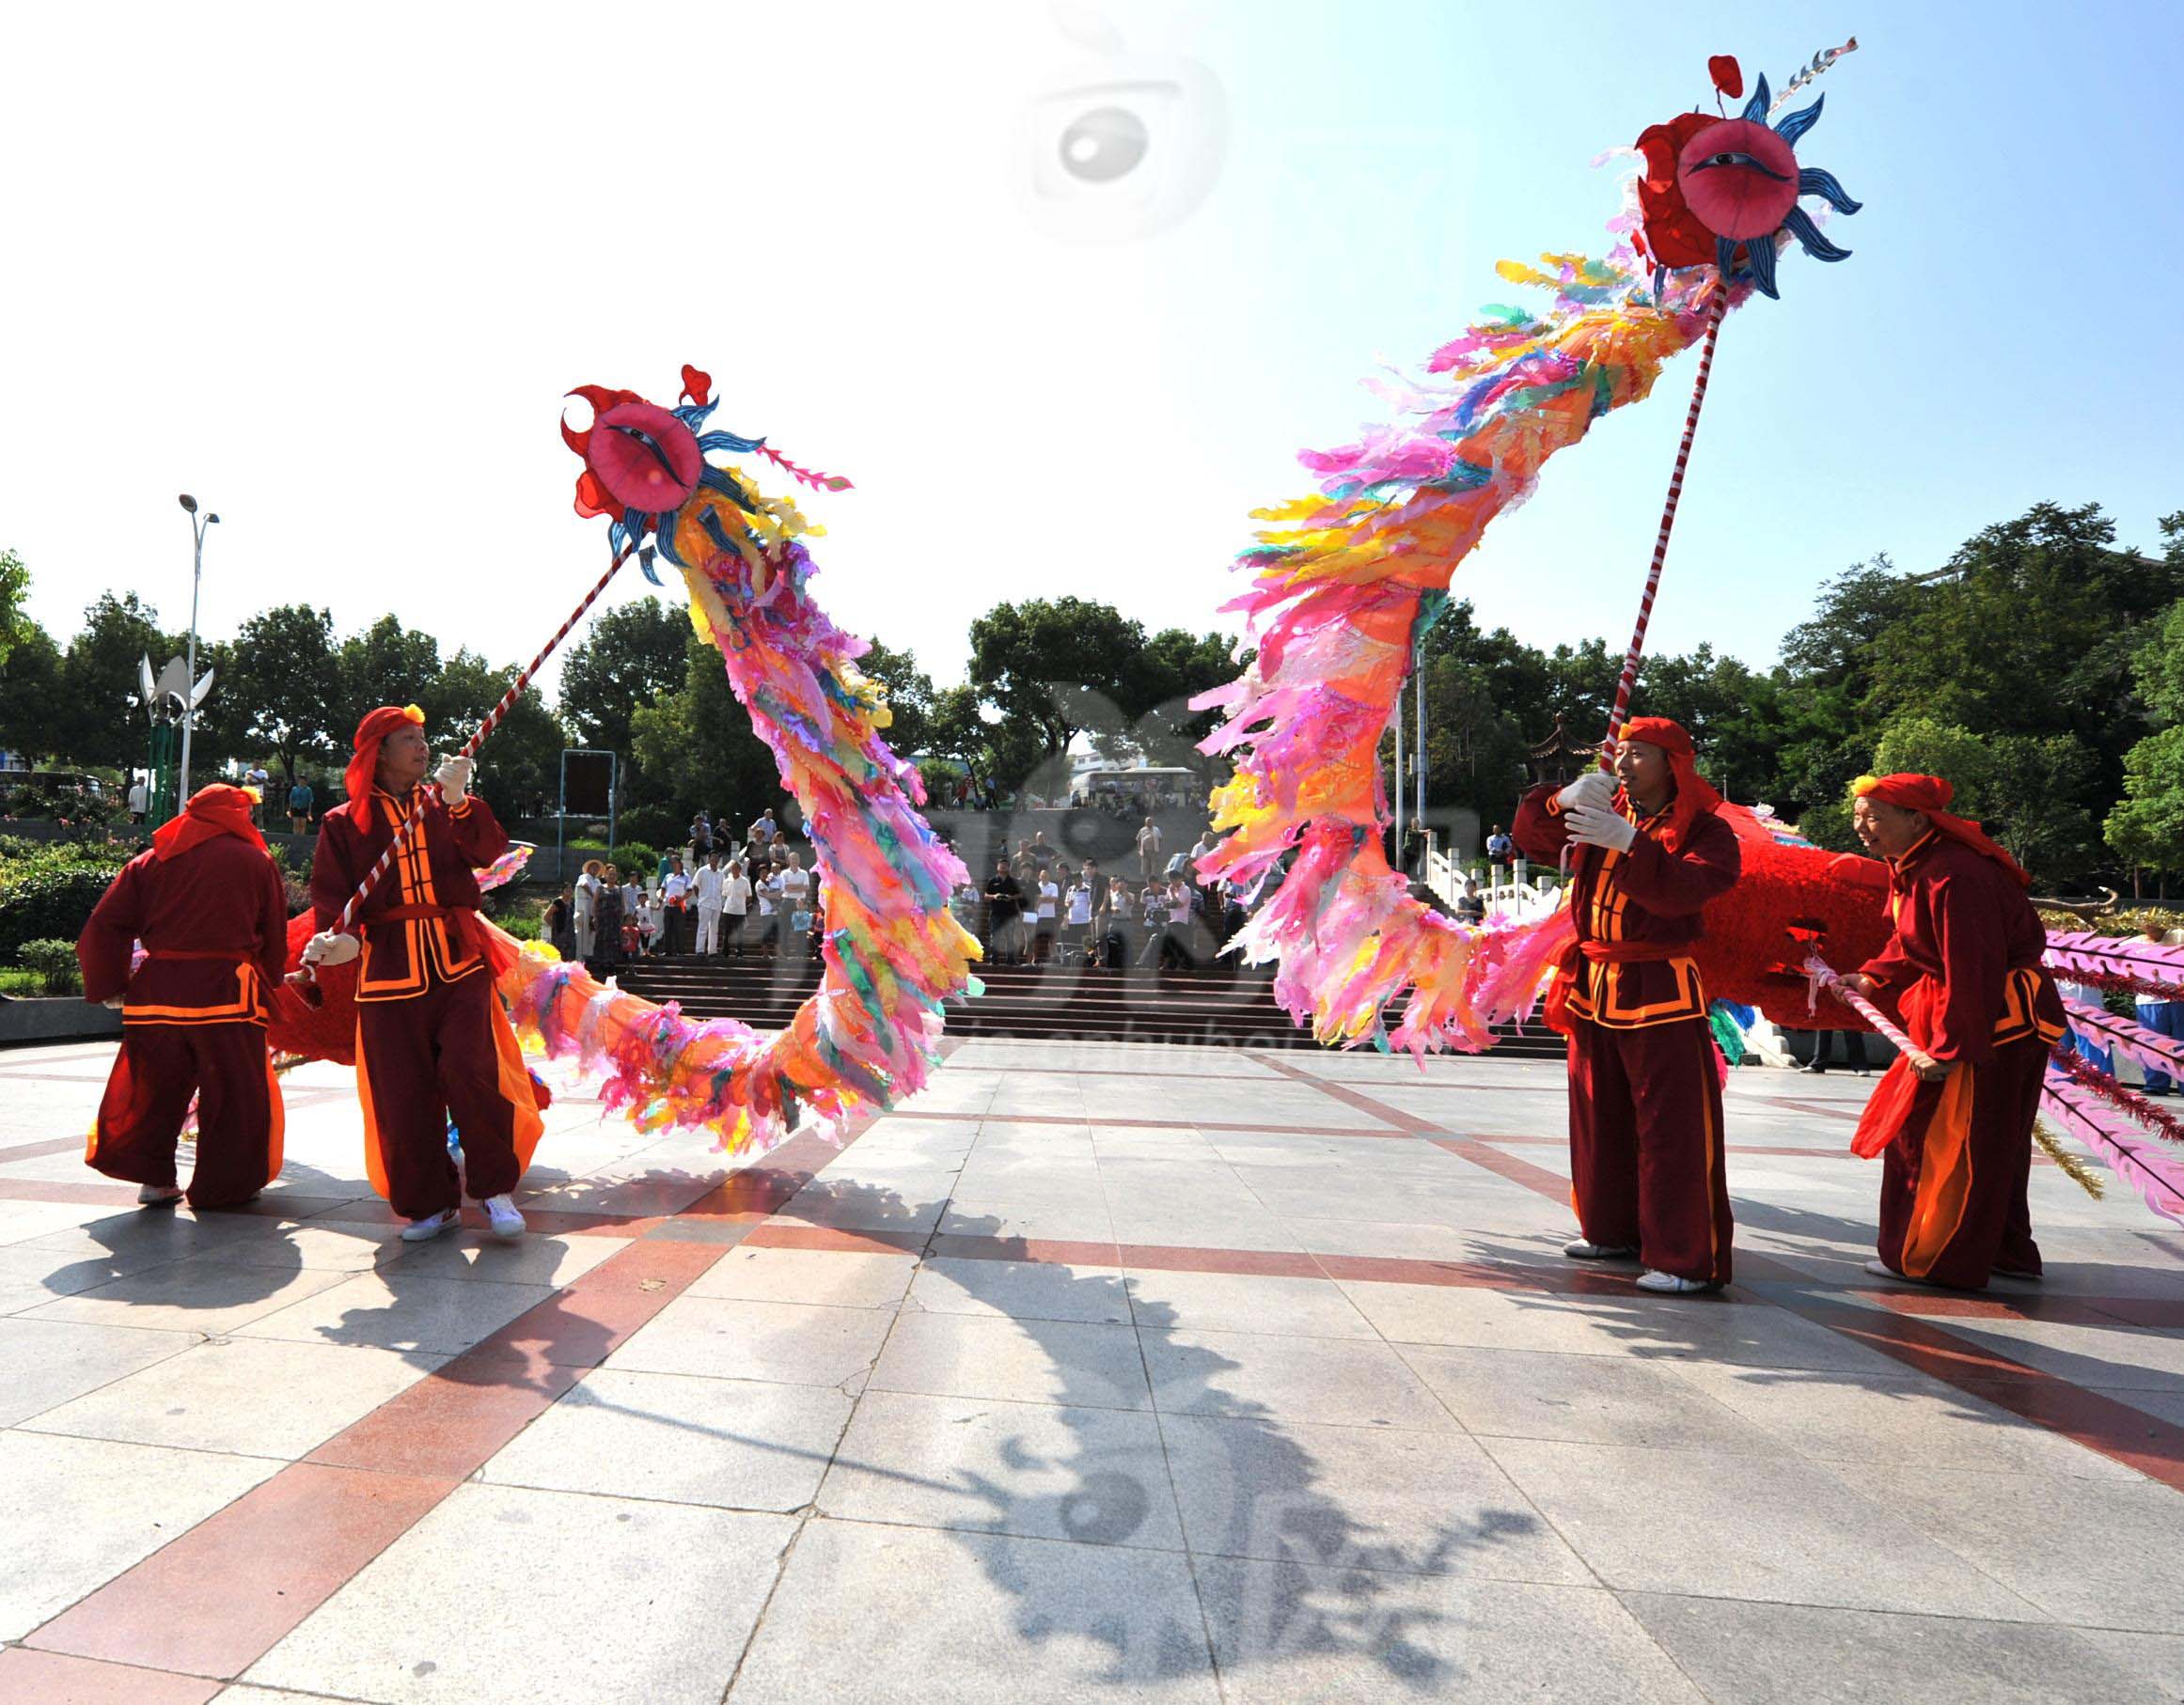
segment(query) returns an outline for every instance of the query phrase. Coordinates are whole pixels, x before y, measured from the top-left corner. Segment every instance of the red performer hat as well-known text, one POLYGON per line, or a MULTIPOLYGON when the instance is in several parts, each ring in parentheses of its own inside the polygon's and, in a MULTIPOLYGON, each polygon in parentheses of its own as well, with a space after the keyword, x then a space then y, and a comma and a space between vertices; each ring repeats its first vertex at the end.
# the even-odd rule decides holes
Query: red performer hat
POLYGON ((1869 797, 1897 807, 1925 813, 1933 829, 2002 864, 2021 886, 2030 886, 2030 877, 2015 860, 1974 821, 1944 811, 1954 795, 1954 787, 1945 777, 1917 773, 1897 773, 1884 776, 1862 775, 1851 784, 1853 797, 1869 797))
POLYGON ((381 744, 385 737, 407 722, 422 727, 426 716, 416 704, 402 706, 382 706, 369 712, 358 725, 354 739, 354 755, 345 772, 344 782, 351 819, 359 830, 368 830, 371 823, 370 795, 374 783, 381 744))
POLYGON ((1697 821, 1714 811, 1721 805, 1720 795, 1696 772, 1694 744, 1685 727, 1669 718, 1646 716, 1631 718, 1619 731, 1618 739, 1654 745, 1668 755, 1675 786, 1675 796, 1669 808, 1670 822, 1661 838, 1671 852, 1679 852, 1697 821))
POLYGON ((249 842, 260 852, 266 851, 265 841, 252 819, 261 797, 256 789, 214 783, 196 791, 187 803, 182 813, 155 831, 152 837, 155 855, 163 863, 219 836, 232 834, 249 842))

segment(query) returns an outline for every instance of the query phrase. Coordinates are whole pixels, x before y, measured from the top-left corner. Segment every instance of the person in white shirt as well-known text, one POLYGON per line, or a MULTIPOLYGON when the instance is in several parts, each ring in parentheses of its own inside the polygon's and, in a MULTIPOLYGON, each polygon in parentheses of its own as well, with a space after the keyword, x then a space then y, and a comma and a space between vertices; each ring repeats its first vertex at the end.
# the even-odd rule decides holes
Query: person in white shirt
POLYGON ((134 774, 127 794, 127 807, 132 823, 144 823, 149 808, 149 791, 143 778, 134 774))
POLYGON ((656 956, 663 932, 666 910, 661 890, 655 886, 646 898, 642 912, 643 918, 644 950, 647 956, 656 956))
POLYGON ((668 870, 658 890, 663 912, 660 949, 668 957, 681 956, 684 949, 684 922, 689 902, 689 883, 680 856, 669 855, 668 870))
POLYGON ((812 882, 811 873, 802 868, 800 854, 792 851, 788 855, 787 868, 782 872, 779 880, 785 911, 793 914, 809 911, 812 882))
POLYGON ((782 894, 779 875, 769 872, 762 875, 756 887, 759 922, 758 929, 758 946, 766 948, 773 948, 779 923, 778 915, 782 894))
POLYGON ((1057 926, 1060 889, 1051 873, 1042 868, 1035 873, 1036 890, 1033 954, 1036 961, 1043 962, 1052 957, 1057 926))
POLYGON ((698 918, 695 952, 699 955, 717 954, 720 950, 720 926, 723 877, 717 864, 717 855, 709 851, 697 869, 692 884, 698 918))
POLYGON ((596 950, 594 939, 599 899, 603 885, 601 880, 603 866, 599 859, 588 860, 573 887, 573 919, 577 958, 589 960, 596 950))
POLYGON ((778 834, 778 829, 771 807, 767 807, 748 827, 746 837, 754 854, 763 855, 778 834))
POLYGON ((1143 818, 1141 826, 1136 837, 1136 847, 1139 860, 1141 880, 1150 882, 1156 874, 1162 839, 1160 828, 1149 814, 1143 818))
POLYGON ((747 915, 752 890, 741 860, 731 860, 720 889, 720 898, 725 925, 724 932, 727 945, 740 957, 743 951, 747 915))

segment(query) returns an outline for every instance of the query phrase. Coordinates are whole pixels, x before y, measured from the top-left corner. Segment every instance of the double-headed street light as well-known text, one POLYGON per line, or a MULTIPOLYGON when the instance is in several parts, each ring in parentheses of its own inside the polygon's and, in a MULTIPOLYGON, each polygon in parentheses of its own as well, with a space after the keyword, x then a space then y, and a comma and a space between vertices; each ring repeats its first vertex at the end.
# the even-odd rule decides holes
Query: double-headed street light
POLYGON ((179 496, 180 506, 191 518, 195 544, 193 576, 192 610, 187 647, 185 696, 177 798, 178 805, 185 804, 190 796, 190 774, 196 675, 195 663, 197 619, 198 586, 201 579, 202 553, 206 526, 219 523, 218 513, 208 513, 199 519, 196 500, 187 493, 179 496))

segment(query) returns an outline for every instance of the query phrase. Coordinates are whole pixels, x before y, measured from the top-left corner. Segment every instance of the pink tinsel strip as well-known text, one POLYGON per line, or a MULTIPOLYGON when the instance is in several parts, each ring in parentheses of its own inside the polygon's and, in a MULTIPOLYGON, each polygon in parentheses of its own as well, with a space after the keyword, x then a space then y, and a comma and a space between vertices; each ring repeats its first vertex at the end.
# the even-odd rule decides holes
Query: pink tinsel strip
POLYGON ((2184 1121, 2153 1104, 2148 1099, 2126 1087, 2065 1046, 2058 1046, 2052 1051, 2050 1065, 2077 1086, 2172 1143, 2184 1144, 2184 1121))
POLYGON ((2184 999, 2184 948, 2082 931, 2049 931, 2045 962, 2066 979, 2102 988, 2128 987, 2131 992, 2184 999), (2120 984, 2103 979, 2125 979, 2120 984))
POLYGON ((2064 1004, 2072 1028, 2098 1047, 2114 1048, 2154 1071, 2184 1075, 2184 1042, 2145 1028, 2134 1021, 2076 1000, 2066 999, 2064 1004))
POLYGON ((2050 1072, 2044 1087, 2040 1113, 2058 1128, 2107 1162, 2115 1175, 2127 1181, 2156 1213, 2184 1224, 2184 1170, 2173 1158, 2149 1142, 2077 1082, 2050 1072))

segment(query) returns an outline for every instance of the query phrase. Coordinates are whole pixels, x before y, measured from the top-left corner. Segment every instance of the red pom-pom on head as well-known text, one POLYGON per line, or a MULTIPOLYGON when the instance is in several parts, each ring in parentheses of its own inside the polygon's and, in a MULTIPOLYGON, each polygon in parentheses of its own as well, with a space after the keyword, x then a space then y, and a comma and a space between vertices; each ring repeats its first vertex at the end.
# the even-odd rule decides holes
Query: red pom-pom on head
POLYGON ((1712 55, 1708 61, 1709 75, 1714 86, 1723 96, 1733 100, 1741 98, 1745 89, 1739 63, 1734 55, 1712 55))
POLYGON ((681 397, 690 404, 701 407, 709 401, 711 380, 710 374, 685 363, 682 369, 683 387, 681 397))

